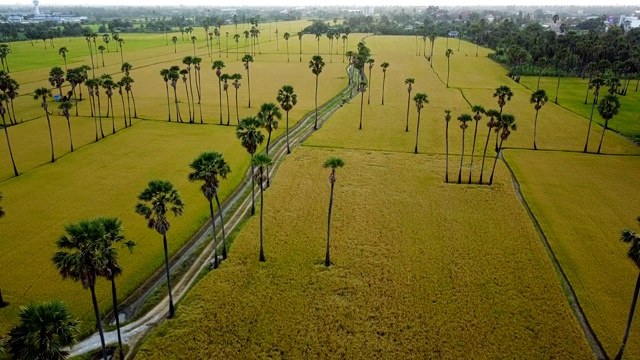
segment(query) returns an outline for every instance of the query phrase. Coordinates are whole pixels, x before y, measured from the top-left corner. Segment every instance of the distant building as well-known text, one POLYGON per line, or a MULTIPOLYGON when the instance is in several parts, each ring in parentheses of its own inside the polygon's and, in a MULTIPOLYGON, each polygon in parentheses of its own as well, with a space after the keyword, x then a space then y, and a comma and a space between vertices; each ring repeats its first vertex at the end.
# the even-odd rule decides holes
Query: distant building
POLYGON ((10 15, 7 17, 7 21, 10 22, 14 23, 21 22, 24 20, 23 16, 19 15, 10 15))
POLYGON ((625 32, 631 29, 640 27, 640 19, 636 16, 620 16, 618 23, 618 27, 619 25, 625 32))
POLYGON ((39 0, 33 0, 34 10, 34 15, 37 16, 40 14, 39 7, 39 0))
POLYGON ((488 14, 486 17, 486 20, 490 23, 492 23, 494 20, 495 19, 493 15, 492 14, 488 14))
POLYGON ((363 14, 366 16, 373 16, 375 14, 374 11, 374 7, 372 6, 365 6, 363 14))

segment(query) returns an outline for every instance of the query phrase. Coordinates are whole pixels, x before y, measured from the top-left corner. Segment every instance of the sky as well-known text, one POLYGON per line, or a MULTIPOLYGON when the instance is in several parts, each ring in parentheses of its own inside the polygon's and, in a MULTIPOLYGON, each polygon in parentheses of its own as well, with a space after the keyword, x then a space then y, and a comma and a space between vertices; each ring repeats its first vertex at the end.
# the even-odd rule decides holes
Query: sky
MULTIPOLYGON (((431 0, 428 5, 422 0, 395 0, 392 5, 417 6, 435 5, 444 6, 472 5, 477 6, 502 6, 506 5, 527 6, 546 6, 559 5, 566 6, 570 5, 581 6, 600 6, 605 3, 609 6, 617 5, 628 6, 640 6, 640 0, 611 0, 604 2, 600 0, 548 0, 466 0, 431 0)), ((302 2, 295 0, 236 0, 230 3, 233 7, 250 6, 311 6, 315 5, 326 6, 362 6, 369 5, 374 6, 389 5, 389 0, 309 0, 302 2)), ((221 5, 210 0, 137 0, 133 2, 129 0, 98 0, 94 1, 84 0, 39 0, 42 7, 48 4, 63 5, 99 5, 100 3, 113 5, 157 6, 182 4, 189 6, 205 5, 210 6, 217 6, 221 5)), ((30 5, 33 0, 0 0, 0 5, 30 5)))

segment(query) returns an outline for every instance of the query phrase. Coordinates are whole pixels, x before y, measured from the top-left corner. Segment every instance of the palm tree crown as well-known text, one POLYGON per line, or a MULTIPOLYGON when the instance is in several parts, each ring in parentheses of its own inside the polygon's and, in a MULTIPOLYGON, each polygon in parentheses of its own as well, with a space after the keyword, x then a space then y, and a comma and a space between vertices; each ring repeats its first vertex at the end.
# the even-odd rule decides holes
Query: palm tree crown
POLYGON ((251 155, 255 154, 258 145, 264 141, 264 135, 259 129, 262 123, 255 117, 251 116, 241 120, 237 127, 236 133, 236 137, 241 140, 242 145, 251 155))
POLYGON ((161 180, 153 180, 148 183, 148 187, 139 194, 137 199, 141 201, 136 206, 135 212, 144 216, 148 221, 148 227, 155 230, 164 236, 169 229, 170 225, 166 216, 167 211, 173 212, 175 216, 180 216, 183 211, 184 205, 178 192, 170 182, 161 180))
POLYGON ((226 179, 231 170, 221 154, 217 152, 204 152, 189 165, 192 170, 193 170, 188 176, 189 181, 193 182, 198 181, 202 181, 205 183, 200 187, 206 199, 210 201, 214 198, 219 186, 219 178, 226 179))
POLYGON ((548 97, 545 90, 541 89, 538 90, 532 93, 530 100, 530 104, 535 104, 535 109, 538 110, 544 105, 548 102, 548 97))
POLYGON ((295 94, 292 86, 288 85, 284 85, 281 89, 278 90, 277 100, 280 105, 284 111, 290 111, 297 103, 297 94, 295 94))

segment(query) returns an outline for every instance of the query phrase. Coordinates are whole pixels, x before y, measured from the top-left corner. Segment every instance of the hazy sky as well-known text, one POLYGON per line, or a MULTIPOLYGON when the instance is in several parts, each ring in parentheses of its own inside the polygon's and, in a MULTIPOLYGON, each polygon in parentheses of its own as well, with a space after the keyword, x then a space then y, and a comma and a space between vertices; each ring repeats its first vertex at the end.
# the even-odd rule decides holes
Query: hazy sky
MULTIPOLYGON (((640 0, 616 0, 604 2, 600 0, 489 0, 468 1, 463 0, 434 0, 429 4, 444 6, 468 5, 473 4, 474 6, 501 5, 539 6, 554 5, 598 6, 606 3, 610 6, 617 5, 640 6, 640 0)), ((138 0, 134 1, 128 0, 97 0, 93 1, 83 0, 40 0, 41 7, 48 4, 85 5, 105 4, 114 5, 157 6, 183 4, 187 6, 204 5, 210 6, 214 5, 218 6, 222 3, 217 3, 210 0, 189 0, 185 1, 175 0, 138 0)), ((351 5, 358 6, 371 5, 375 6, 384 4, 389 5, 389 1, 381 0, 311 0, 302 2, 294 0, 237 0, 229 3, 236 7, 247 6, 263 6, 268 5, 291 6, 306 6, 319 5, 332 6, 337 5, 347 6, 351 5)), ((425 2, 421 0, 398 0, 393 2, 393 5, 424 6, 425 2)), ((17 4, 27 5, 32 3, 32 0, 0 0, 0 5, 17 4)))

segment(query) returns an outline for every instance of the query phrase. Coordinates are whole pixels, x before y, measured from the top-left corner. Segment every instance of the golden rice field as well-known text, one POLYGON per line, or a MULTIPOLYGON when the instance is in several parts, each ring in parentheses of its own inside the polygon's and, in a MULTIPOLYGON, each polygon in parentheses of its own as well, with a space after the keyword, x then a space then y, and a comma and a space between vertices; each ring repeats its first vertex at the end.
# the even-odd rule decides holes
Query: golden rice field
MULTIPOLYGON (((562 152, 536 152, 514 150, 506 152, 506 158, 519 180, 524 196, 544 231, 575 291, 591 325, 610 357, 617 353, 625 328, 638 269, 626 256, 628 246, 619 240, 621 230, 627 228, 637 231, 636 217, 640 214, 640 195, 637 180, 640 175, 640 157, 588 155, 562 152)), ((637 358, 640 354, 640 333, 634 323, 624 358, 637 358)))
POLYGON ((265 196, 265 241, 267 263, 258 262, 258 215, 251 219, 236 239, 228 260, 219 269, 206 276, 179 305, 176 318, 161 325, 141 348, 136 358, 147 359, 210 358, 453 358, 541 358, 586 359, 593 356, 571 312, 543 248, 515 194, 506 167, 500 166, 495 187, 444 185, 439 173, 444 164, 444 157, 363 150, 304 148, 296 149, 284 163, 265 196), (323 267, 328 196, 327 171, 321 165, 328 156, 341 156, 347 165, 338 171, 332 227, 332 268, 323 267))
MULTIPOLYGON (((159 70, 180 63, 182 57, 189 54, 189 48, 184 44, 184 50, 175 54, 164 47, 139 50, 131 53, 134 69, 132 73, 139 119, 134 119, 132 128, 124 129, 120 99, 114 101, 116 134, 111 136, 111 119, 104 119, 105 138, 94 144, 94 121, 89 115, 88 101, 81 102, 79 118, 72 117, 72 130, 76 152, 70 154, 66 120, 56 112, 51 116, 57 161, 50 165, 49 137, 44 112, 27 93, 16 100, 16 112, 25 117, 25 123, 8 128, 20 176, 13 178, 4 135, 0 141, 0 191, 4 196, 2 206, 6 212, 0 232, 0 284, 4 297, 11 305, 0 310, 0 333, 5 333, 16 319, 19 306, 34 301, 56 298, 64 300, 78 317, 91 319, 91 307, 89 293, 82 290, 81 284, 61 280, 50 260, 55 250, 55 240, 62 234, 64 224, 99 215, 119 216, 123 222, 127 236, 139 243, 133 255, 123 252, 121 260, 125 272, 118 281, 120 299, 125 298, 163 263, 161 242, 157 234, 147 229, 145 220, 133 212, 137 195, 152 178, 169 179, 179 190, 186 204, 184 215, 173 221, 169 235, 170 253, 175 252, 192 236, 208 217, 207 205, 199 190, 199 185, 187 183, 188 165, 201 151, 212 150, 222 152, 232 168, 232 176, 222 182, 220 191, 223 199, 239 184, 249 165, 249 156, 235 137, 235 127, 219 126, 218 94, 214 72, 208 67, 203 68, 203 110, 205 125, 167 123, 165 83, 159 75, 159 70)), ((285 84, 292 84, 298 95, 298 104, 290 114, 291 126, 313 109, 314 76, 306 66, 315 44, 309 42, 303 63, 286 61, 286 54, 276 54, 275 43, 262 43, 263 55, 258 55, 251 65, 252 107, 247 109, 247 90, 245 81, 238 94, 240 117, 256 114, 260 103, 275 101, 277 89, 285 84)), ((347 85, 346 74, 342 64, 334 63, 326 66, 321 76, 319 102, 327 101, 347 85)), ((108 284, 100 282, 97 292, 104 311, 110 308, 108 284)), ((227 62, 227 71, 245 73, 242 64, 234 60, 227 62)), ((35 77, 32 84, 24 85, 24 89, 49 85, 44 77, 35 77)), ((31 71, 20 72, 13 70, 11 74, 21 82, 33 75, 31 71)), ((119 65, 97 70, 96 76, 105 71, 120 76, 119 65)), ((184 89, 179 87, 183 117, 187 117, 184 89)), ((236 125, 234 94, 231 92, 231 124, 236 125)), ((284 118, 274 135, 279 136, 284 133, 284 118)), ((198 55, 206 58, 206 46, 198 49, 198 55)), ((226 124, 226 106, 224 102, 224 119, 226 124)), ((72 39, 81 43, 85 39, 72 39)))

